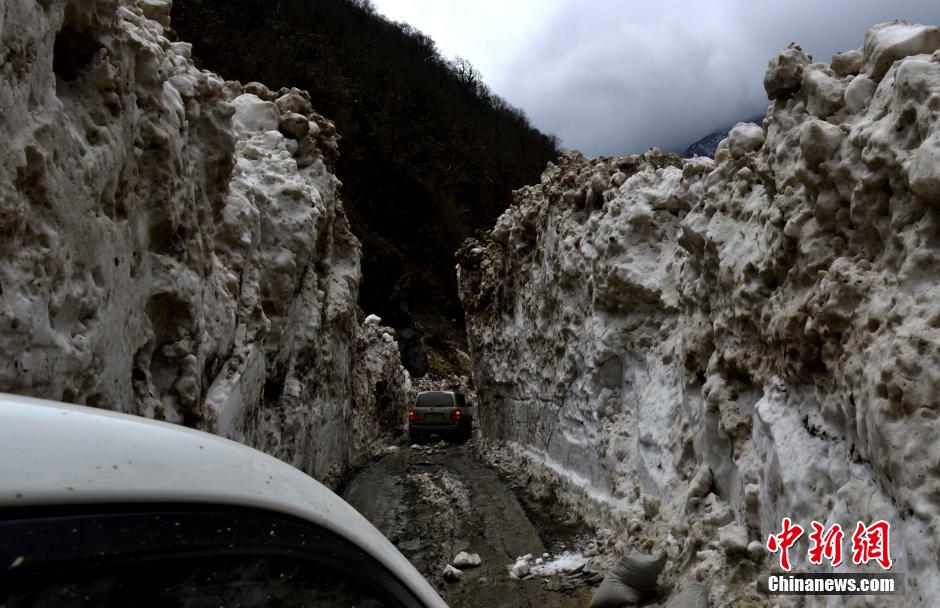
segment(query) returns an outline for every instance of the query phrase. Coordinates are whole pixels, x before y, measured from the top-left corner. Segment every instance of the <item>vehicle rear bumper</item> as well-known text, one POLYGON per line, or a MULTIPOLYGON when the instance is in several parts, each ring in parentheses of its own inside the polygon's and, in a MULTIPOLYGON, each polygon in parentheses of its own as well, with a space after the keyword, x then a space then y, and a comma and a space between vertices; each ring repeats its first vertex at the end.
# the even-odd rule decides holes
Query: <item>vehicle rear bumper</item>
POLYGON ((421 423, 409 422, 409 432, 434 433, 452 433, 458 430, 461 424, 457 422, 435 423, 421 423))

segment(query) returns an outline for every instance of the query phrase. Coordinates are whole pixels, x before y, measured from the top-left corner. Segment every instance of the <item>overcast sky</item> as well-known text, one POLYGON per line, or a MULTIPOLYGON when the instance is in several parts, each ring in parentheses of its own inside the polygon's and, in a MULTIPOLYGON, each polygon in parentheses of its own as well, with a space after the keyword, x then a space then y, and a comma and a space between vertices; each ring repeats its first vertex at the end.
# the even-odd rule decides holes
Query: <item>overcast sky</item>
POLYGON ((899 17, 923 23, 940 24, 940 0, 704 0, 690 1, 662 0, 372 0, 379 12, 396 21, 405 21, 434 38, 445 57, 466 57, 481 73, 492 90, 525 111, 537 128, 558 135, 564 147, 579 149, 591 155, 638 153, 652 146, 678 151, 710 132, 763 112, 768 104, 761 81, 769 58, 793 40, 819 60, 828 62, 834 52, 861 47, 865 30, 875 23, 899 17))

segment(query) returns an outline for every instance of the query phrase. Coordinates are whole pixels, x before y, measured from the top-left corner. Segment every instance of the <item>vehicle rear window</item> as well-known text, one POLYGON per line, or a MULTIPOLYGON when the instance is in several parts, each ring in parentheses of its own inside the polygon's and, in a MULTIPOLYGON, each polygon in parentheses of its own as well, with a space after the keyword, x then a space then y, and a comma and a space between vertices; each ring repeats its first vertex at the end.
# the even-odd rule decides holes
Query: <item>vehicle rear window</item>
POLYGON ((419 394, 417 398, 417 407, 452 407, 454 403, 452 395, 447 393, 427 393, 423 394, 419 394))

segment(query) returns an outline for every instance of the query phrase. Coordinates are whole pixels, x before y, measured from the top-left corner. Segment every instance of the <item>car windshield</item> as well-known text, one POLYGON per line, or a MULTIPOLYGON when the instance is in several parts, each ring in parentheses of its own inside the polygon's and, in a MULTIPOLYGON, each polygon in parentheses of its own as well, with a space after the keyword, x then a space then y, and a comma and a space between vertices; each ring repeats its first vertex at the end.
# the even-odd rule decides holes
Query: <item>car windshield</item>
POLYGON ((447 393, 424 393, 417 396, 417 407, 448 407, 453 406, 454 402, 451 394, 447 393))

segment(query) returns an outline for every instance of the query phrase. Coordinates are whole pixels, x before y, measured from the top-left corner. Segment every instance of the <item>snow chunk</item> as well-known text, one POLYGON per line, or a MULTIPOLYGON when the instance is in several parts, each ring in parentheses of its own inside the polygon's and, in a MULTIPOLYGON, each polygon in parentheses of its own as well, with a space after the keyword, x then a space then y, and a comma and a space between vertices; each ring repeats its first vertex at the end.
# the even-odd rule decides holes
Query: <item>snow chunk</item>
POLYGON ((810 59, 798 45, 793 44, 770 60, 764 79, 764 86, 769 99, 773 100, 787 96, 798 90, 802 82, 803 67, 810 64, 810 59))
POLYGON ((512 577, 518 578, 522 578, 530 574, 530 567, 529 563, 525 560, 521 558, 515 562, 511 568, 510 573, 512 577))
POLYGON ((448 564, 443 571, 442 575, 445 581, 450 582, 455 582, 461 579, 463 573, 459 570, 453 566, 448 564))
POLYGON ((807 97, 807 108, 811 114, 821 117, 826 117, 833 113, 843 105, 845 85, 826 64, 815 63, 805 67, 803 73, 802 87, 807 97))
POLYGON ((280 114, 276 105, 272 102, 263 101, 254 94, 244 94, 235 98, 232 102, 235 108, 235 114, 232 120, 236 133, 241 137, 247 137, 254 133, 265 132, 278 129, 279 118, 280 114))
POLYGON ((844 100, 847 107, 853 112, 859 112, 865 108, 873 96, 877 86, 875 82, 870 78, 864 75, 859 75, 853 79, 847 86, 844 93, 844 100))
POLYGON ((759 541, 755 540, 748 543, 747 547, 747 551, 752 560, 759 561, 765 554, 765 550, 764 545, 759 541))
POLYGON ((879 81, 895 61, 911 55, 928 54, 940 48, 940 27, 917 25, 901 20, 879 24, 870 29, 865 35, 864 48, 866 71, 875 81, 879 81))
POLYGON ((717 529, 719 543, 728 555, 739 555, 746 554, 748 550, 748 539, 746 530, 741 526, 735 523, 730 523, 717 529))
POLYGON ((461 551, 454 558, 453 562, 456 567, 460 569, 480 566, 482 560, 479 554, 461 551))
POLYGON ((539 558, 542 562, 540 564, 538 559, 535 565, 530 568, 530 573, 540 576, 548 576, 559 573, 572 572, 581 568, 587 563, 587 559, 580 552, 564 552, 547 561, 543 558, 539 558))
POLYGON ((940 205, 940 134, 935 133, 923 142, 913 155, 913 160, 908 171, 908 177, 911 188, 918 197, 931 204, 940 205))
POLYGON ((831 67, 835 73, 841 76, 856 75, 860 72, 864 62, 864 55, 861 49, 854 49, 847 51, 834 54, 831 61, 831 67))
POLYGON ((137 5, 146 17, 159 23, 165 27, 169 27, 172 4, 171 0, 137 0, 137 5))
POLYGON ((814 166, 829 159, 838 148, 842 138, 842 133, 839 127, 818 119, 812 119, 803 124, 800 134, 800 147, 807 162, 814 166))
POLYGON ((286 136, 299 141, 308 135, 310 131, 310 122, 306 116, 297 113, 289 112, 280 117, 279 126, 280 131, 286 136))
POLYGON ((739 158, 743 156, 747 153, 759 150, 764 141, 764 136, 762 128, 754 123, 738 123, 729 133, 728 138, 731 154, 733 158, 739 158))

